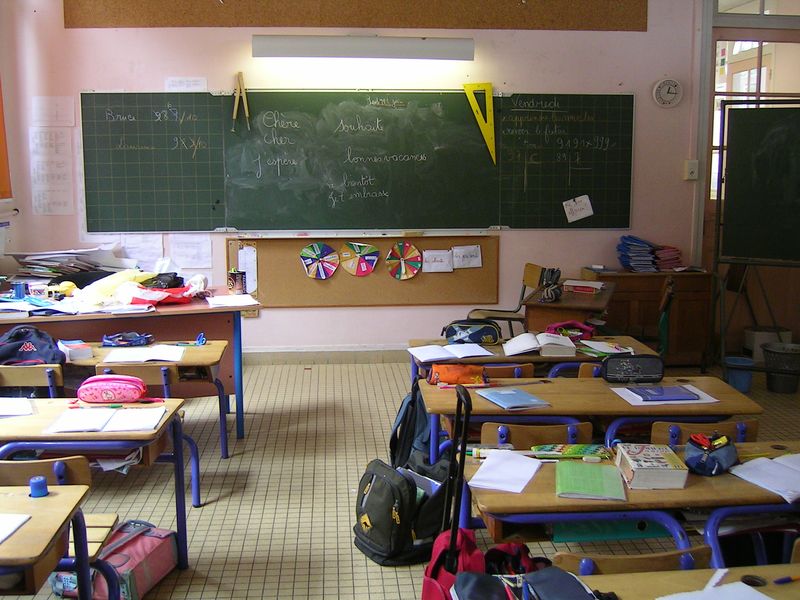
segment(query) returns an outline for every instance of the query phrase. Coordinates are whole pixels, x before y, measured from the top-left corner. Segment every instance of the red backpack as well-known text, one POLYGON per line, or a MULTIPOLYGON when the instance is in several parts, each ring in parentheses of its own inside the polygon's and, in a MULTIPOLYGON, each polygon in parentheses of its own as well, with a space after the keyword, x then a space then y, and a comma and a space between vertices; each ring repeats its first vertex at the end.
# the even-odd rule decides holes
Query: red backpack
POLYGON ((426 566, 424 573, 421 600, 451 600, 450 592, 458 572, 470 572, 485 573, 485 561, 483 553, 477 548, 474 530, 459 528, 456 536, 455 543, 451 544, 451 530, 444 531, 436 539, 433 546, 431 562, 426 566), (455 557, 454 565, 446 565, 448 556, 455 557))

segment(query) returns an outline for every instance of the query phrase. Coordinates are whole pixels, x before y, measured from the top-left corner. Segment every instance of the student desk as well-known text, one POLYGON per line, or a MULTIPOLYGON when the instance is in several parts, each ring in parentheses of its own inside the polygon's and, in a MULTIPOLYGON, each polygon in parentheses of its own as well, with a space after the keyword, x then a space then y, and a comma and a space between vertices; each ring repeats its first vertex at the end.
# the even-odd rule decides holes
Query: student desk
MULTIPOLYGON (((88 455, 104 453, 130 451, 141 447, 146 458, 150 449, 157 448, 162 436, 170 435, 172 443, 172 452, 160 455, 159 460, 173 463, 178 557, 178 567, 184 569, 188 567, 188 551, 186 517, 182 424, 178 412, 185 402, 180 399, 165 399, 163 405, 168 410, 155 429, 146 431, 120 432, 92 432, 48 433, 44 432, 69 405, 72 399, 55 398, 51 399, 32 399, 33 415, 3 418, 2 442, 0 449, 0 459, 5 459, 15 453, 25 450, 38 450, 62 454, 81 454, 88 455)), ((135 410, 138 408, 125 408, 120 410, 135 410)), ((153 407, 151 403, 140 407, 153 407)), ((148 460, 142 460, 147 465, 148 460)))
MULTIPOLYGON (((233 351, 224 355, 220 365, 219 377, 225 387, 225 393, 235 393, 237 438, 244 438, 244 399, 242 365, 241 311, 260 308, 258 306, 211 308, 205 300, 194 298, 191 303, 157 306, 153 312, 126 314, 93 313, 77 315, 59 314, 43 317, 30 317, 18 319, 4 319, 0 324, 0 334, 18 324, 29 324, 37 326, 48 333, 55 339, 82 339, 86 341, 100 341, 104 334, 132 331, 155 334, 156 339, 194 340, 202 330, 207 339, 227 340, 233 351)), ((185 395, 201 396, 199 385, 196 390, 185 395)), ((184 388, 191 384, 182 384, 179 393, 184 394, 184 388)))
POLYGON ((82 485, 49 486, 49 495, 32 499, 29 486, 0 486, 0 513, 14 513, 31 515, 30 519, 0 545, 0 575, 20 573, 24 579, 13 588, 2 593, 35 594, 41 588, 67 549, 66 531, 71 521, 74 533, 74 553, 79 580, 80 598, 87 600, 91 598, 91 585, 85 523, 79 507, 88 493, 88 486, 82 485))
MULTIPOLYGON (((555 492, 556 464, 544 463, 522 492, 518 494, 482 489, 471 489, 466 485, 460 512, 461 526, 468 526, 472 520, 470 516, 470 495, 480 513, 492 523, 539 524, 560 521, 613 520, 652 520, 661 524, 672 534, 678 548, 689 548, 688 538, 677 520, 665 511, 693 508, 712 509, 705 529, 705 541, 712 549, 712 566, 720 567, 724 566, 718 539, 719 523, 732 513, 728 510, 734 508, 750 513, 781 512, 800 512, 800 504, 788 504, 780 496, 728 473, 712 477, 706 477, 690 473, 685 488, 679 489, 639 490, 626 489, 627 502, 603 500, 559 498, 555 492)), ((770 451, 777 455, 785 451, 771 450, 772 442, 736 444, 740 455, 755 454, 770 451)), ((471 458, 465 468, 467 480, 476 472, 479 463, 471 458)), ((800 442, 779 442, 792 451, 800 451, 800 442)))
MULTIPOLYGON (((650 572, 583 576, 579 578, 589 587, 604 592, 614 591, 621 600, 654 600, 659 597, 676 593, 702 590, 715 572, 714 568, 691 570, 650 572)), ((787 576, 800 576, 800 564, 776 564, 772 565, 732 567, 721 581, 720 585, 737 582, 745 575, 758 575, 767 580, 768 584, 756 590, 775 600, 795 600, 800 594, 797 582, 781 585, 772 583, 775 579, 787 576)))
MULTIPOLYGON (((219 403, 219 423, 220 451, 223 459, 229 458, 226 419, 228 411, 227 398, 224 393, 223 385, 219 379, 220 364, 228 343, 223 340, 209 340, 201 345, 182 345, 184 352, 180 362, 154 361, 143 362, 109 363, 104 362, 106 355, 115 348, 102 346, 98 343, 91 343, 93 354, 92 358, 73 360, 69 364, 81 367, 89 367, 99 372, 106 368, 118 373, 139 376, 149 385, 155 381, 162 382, 160 372, 158 378, 152 375, 162 367, 176 368, 179 381, 206 381, 215 385, 218 393, 219 403)), ((168 380, 163 396, 172 396, 170 381, 168 380)), ((177 342, 159 342, 168 345, 175 345, 177 342)), ((237 420, 244 415, 237 411, 237 420)))
MULTIPOLYGON (((471 424, 489 421, 524 423, 551 422, 557 417, 562 417, 558 422, 580 421, 581 417, 594 416, 617 417, 607 429, 605 444, 610 446, 620 426, 631 423, 663 420, 690 421, 694 420, 717 421, 732 415, 756 415, 764 412, 761 406, 718 378, 706 376, 666 377, 660 382, 664 385, 690 384, 720 401, 713 403, 687 404, 658 404, 646 406, 633 406, 611 390, 612 387, 624 387, 624 384, 611 384, 599 378, 509 379, 500 380, 506 385, 521 388, 548 402, 550 406, 522 411, 507 411, 480 396, 474 388, 470 390, 472 405, 471 424)), ((430 458, 432 464, 439 455, 440 416, 452 417, 455 413, 456 401, 455 389, 438 387, 421 381, 420 388, 430 420, 431 433, 430 458)))
POLYGON ((526 331, 544 331, 549 324, 572 320, 583 322, 595 315, 605 312, 613 295, 615 284, 611 282, 607 282, 602 290, 596 294, 563 291, 559 300, 547 303, 540 302, 542 290, 533 291, 524 301, 526 325, 526 331))
MULTIPOLYGON (((577 352, 575 356, 566 357, 542 356, 537 352, 533 352, 506 356, 502 344, 482 346, 493 354, 490 356, 478 356, 434 361, 439 363, 479 364, 512 363, 552 364, 567 362, 599 362, 603 359, 577 352)), ((623 347, 631 347, 635 354, 657 355, 656 351, 630 336, 594 336, 591 340, 606 342, 610 344, 617 344, 623 347)), ((446 346, 447 342, 443 337, 433 339, 413 339, 409 341, 409 347, 437 344, 446 346)), ((417 378, 420 365, 415 358, 411 355, 411 383, 417 378)))

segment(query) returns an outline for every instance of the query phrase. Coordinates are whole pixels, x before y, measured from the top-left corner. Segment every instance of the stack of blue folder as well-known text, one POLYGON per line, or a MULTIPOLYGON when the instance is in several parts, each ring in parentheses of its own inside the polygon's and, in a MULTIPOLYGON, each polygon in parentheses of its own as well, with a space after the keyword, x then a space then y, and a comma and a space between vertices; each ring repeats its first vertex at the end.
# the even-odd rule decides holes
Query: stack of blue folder
POLYGON ((646 240, 630 235, 626 235, 620 237, 620 242, 617 246, 618 257, 621 265, 627 270, 637 272, 657 272, 655 253, 658 246, 646 240))

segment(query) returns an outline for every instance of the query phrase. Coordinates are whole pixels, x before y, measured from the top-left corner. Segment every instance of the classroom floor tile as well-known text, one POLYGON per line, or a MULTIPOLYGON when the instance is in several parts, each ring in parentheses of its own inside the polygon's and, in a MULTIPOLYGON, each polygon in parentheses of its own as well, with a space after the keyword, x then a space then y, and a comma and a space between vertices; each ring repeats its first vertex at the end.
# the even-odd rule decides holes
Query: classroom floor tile
MULTIPOLYGON (((423 565, 393 568, 378 567, 352 546, 356 486, 366 464, 375 457, 388 459, 387 437, 399 403, 409 388, 408 362, 392 362, 335 364, 328 359, 303 363, 261 364, 251 360, 245 368, 246 438, 237 441, 232 416, 229 420, 231 459, 219 459, 216 398, 191 399, 186 406, 185 430, 200 446, 202 508, 187 507, 190 569, 172 573, 146 597, 150 600, 175 600, 252 598, 279 599, 410 600, 419 597, 423 565)), ((174 496, 169 465, 156 465, 147 469, 132 469, 126 477, 116 473, 96 474, 85 512, 119 512, 121 519, 139 518, 174 529, 174 496)), ((767 409, 761 420, 760 439, 785 439, 798 437, 800 394, 777 394, 766 391, 764 375, 755 374, 750 396, 767 409)), ((529 543, 533 555, 547 556, 564 549, 626 554, 659 551, 672 546, 662 539, 583 543, 529 543)), ((482 532, 477 535, 483 550, 490 545, 482 532)), ((43 590, 36 598, 56 598, 43 590)))

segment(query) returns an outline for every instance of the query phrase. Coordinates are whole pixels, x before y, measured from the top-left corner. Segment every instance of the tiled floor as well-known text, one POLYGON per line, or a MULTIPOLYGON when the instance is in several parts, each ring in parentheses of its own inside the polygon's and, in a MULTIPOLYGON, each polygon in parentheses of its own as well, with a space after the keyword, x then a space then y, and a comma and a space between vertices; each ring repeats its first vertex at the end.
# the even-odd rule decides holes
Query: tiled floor
MULTIPOLYGON (((331 364, 258 364, 245 367, 246 437, 239 441, 231 434, 231 459, 219 459, 215 398, 194 399, 187 404, 185 428, 201 447, 203 507, 188 509, 190 569, 173 573, 146 597, 153 599, 273 598, 409 599, 418 598, 423 567, 381 568, 368 560, 352 546, 355 488, 366 463, 374 457, 388 458, 387 435, 399 402, 409 389, 407 362, 331 364)), ((118 512, 122 518, 139 518, 174 529, 174 504, 169 466, 157 465, 149 469, 133 469, 129 475, 108 474, 96 476, 86 512, 118 512)), ((767 409, 761 425, 761 439, 797 438, 800 419, 800 395, 770 394, 765 388, 763 375, 755 375, 752 396, 767 409)), ((632 553, 662 549, 661 541, 597 543, 591 547, 603 552, 632 553)), ((576 548, 575 544, 530 544, 533 555, 549 555, 561 548, 576 548)), ((37 598, 50 597, 43 591, 37 598)))

